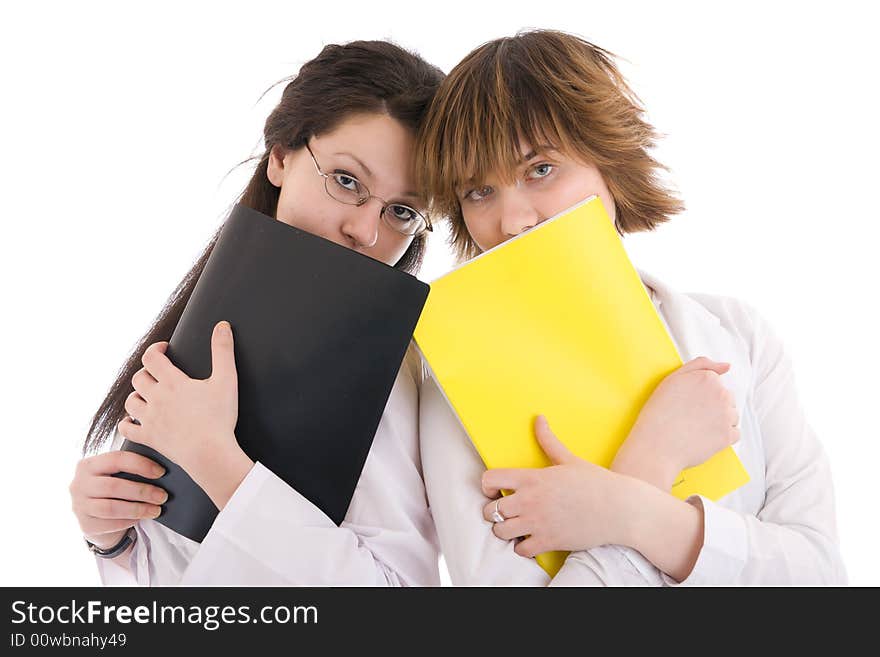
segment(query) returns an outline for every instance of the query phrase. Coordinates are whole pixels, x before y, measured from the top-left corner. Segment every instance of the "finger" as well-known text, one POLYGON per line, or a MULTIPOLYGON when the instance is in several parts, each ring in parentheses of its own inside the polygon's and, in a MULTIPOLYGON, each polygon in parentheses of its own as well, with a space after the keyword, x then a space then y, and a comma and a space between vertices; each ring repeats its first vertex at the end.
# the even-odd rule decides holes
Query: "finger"
POLYGON ((145 368, 140 368, 132 378, 132 385, 135 391, 140 393, 144 400, 150 400, 153 391, 158 384, 156 380, 145 368))
POLYGON ((728 388, 722 387, 722 399, 729 407, 734 408, 736 407, 736 398, 733 392, 731 392, 728 388))
POLYGON ((134 418, 144 418, 147 406, 146 402, 137 390, 135 391, 129 394, 125 401, 124 408, 129 415, 134 418))
POLYGON ((127 417, 118 423, 117 429, 122 436, 127 439, 153 448, 149 440, 143 432, 143 427, 140 425, 133 422, 131 417, 127 417))
POLYGON ((86 515, 100 519, 128 519, 132 520, 143 519, 153 519, 158 517, 162 510, 160 506, 143 502, 136 502, 107 498, 87 498, 82 504, 82 509, 86 515))
POLYGON ((511 490, 516 490, 522 487, 530 477, 531 473, 531 469, 514 468, 495 468, 484 472, 481 479, 481 485, 483 493, 488 497, 494 498, 500 493, 502 489, 511 490))
POLYGON ((80 461, 79 466, 85 474, 94 475, 107 475, 122 472, 140 475, 152 479, 157 479, 165 474, 165 469, 155 461, 147 457, 128 450, 117 450, 88 457, 80 461))
POLYGON ((545 454, 549 457, 553 464, 557 465, 574 462, 578 457, 573 454, 556 436, 551 429, 545 416, 539 415, 535 422, 535 432, 538 442, 545 454))
POLYGON ((492 530, 495 536, 504 540, 510 540, 528 535, 530 530, 525 520, 521 518, 515 518, 502 522, 498 522, 493 524, 492 530))
POLYGON ((167 492, 159 486, 129 480, 111 476, 99 476, 90 478, 87 483, 83 486, 82 493, 89 498, 110 498, 135 502, 146 502, 158 505, 164 504, 168 498, 167 492))
POLYGON ((737 427, 732 427, 730 435, 730 443, 731 445, 736 443, 740 441, 741 435, 741 430, 737 427))
POLYGON ((738 410, 736 407, 733 407, 730 414, 730 418, 731 422, 730 423, 732 427, 738 427, 739 425, 740 418, 738 410))
POLYGON ((720 375, 726 373, 730 368, 730 363, 714 361, 706 357, 701 356, 691 360, 681 366, 677 371, 681 373, 699 370, 703 369, 713 371, 720 375))
POLYGON ((493 514, 497 509, 505 519, 516 518, 519 514, 518 510, 520 505, 519 497, 515 493, 507 496, 503 496, 484 505, 482 512, 483 518, 488 521, 493 522, 493 514))
POLYGON ((211 338, 212 368, 211 379, 217 378, 222 380, 235 379, 237 375, 234 356, 234 342, 230 322, 223 321, 215 325, 211 338))
POLYGON ((531 558, 548 550, 542 543, 540 540, 532 536, 528 536, 523 540, 517 543, 514 549, 517 554, 521 556, 531 558))
POLYGON ((165 354, 168 344, 167 342, 159 342, 150 345, 145 352, 141 360, 144 366, 157 382, 171 382, 187 377, 184 373, 175 366, 165 354))

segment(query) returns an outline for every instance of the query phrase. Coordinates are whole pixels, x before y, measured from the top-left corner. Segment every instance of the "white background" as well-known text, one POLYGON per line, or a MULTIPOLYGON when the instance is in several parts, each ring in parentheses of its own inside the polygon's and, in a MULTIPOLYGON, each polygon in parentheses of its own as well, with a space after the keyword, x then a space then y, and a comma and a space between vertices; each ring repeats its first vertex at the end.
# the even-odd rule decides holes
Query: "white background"
MULTIPOLYGON (((363 38, 391 38, 447 70, 476 45, 526 27, 550 27, 574 32, 626 58, 620 65, 648 109, 648 117, 666 137, 658 151, 688 205, 687 213, 652 234, 626 238, 634 263, 684 291, 712 292, 745 298, 770 319, 793 354, 800 391, 809 417, 831 459, 843 553, 853 585, 878 585, 876 488, 880 454, 875 381, 878 364, 875 264, 878 238, 878 42, 864 3, 719 3, 550 2, 326 3, 236 3, 236 7, 182 3, 17 3, 3 9, 0 28, 3 229, 0 238, 3 453, 2 495, 5 519, 0 546, 0 585, 93 585, 100 581, 79 534, 67 490, 88 423, 124 359, 207 241, 249 175, 248 167, 230 168, 256 152, 264 119, 280 95, 281 85, 259 98, 275 82, 294 73, 325 44, 363 38)), ((429 282, 451 265, 443 243, 435 239, 421 277, 429 282)))

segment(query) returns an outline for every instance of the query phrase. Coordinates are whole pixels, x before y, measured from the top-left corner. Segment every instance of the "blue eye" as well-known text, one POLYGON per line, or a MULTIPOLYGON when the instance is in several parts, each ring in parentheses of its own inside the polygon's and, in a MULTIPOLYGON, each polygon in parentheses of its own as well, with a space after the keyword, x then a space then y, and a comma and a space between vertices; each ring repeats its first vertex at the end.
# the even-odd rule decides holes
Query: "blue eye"
POLYGON ((424 227, 423 218, 418 211, 408 206, 400 204, 392 204, 387 206, 382 215, 384 220, 392 229, 405 235, 415 235, 424 227))
POLYGON ((533 179, 538 179, 545 178, 552 174, 555 168, 554 165, 546 163, 540 163, 531 168, 528 175, 528 178, 533 179))
POLYGON ((338 171, 331 174, 331 175, 335 183, 343 190, 357 194, 361 194, 361 183, 354 177, 344 172, 338 171))
POLYGON ((386 212, 391 212, 390 216, 397 221, 404 223, 410 222, 418 217, 417 212, 408 206, 397 204, 392 204, 387 207, 386 212))

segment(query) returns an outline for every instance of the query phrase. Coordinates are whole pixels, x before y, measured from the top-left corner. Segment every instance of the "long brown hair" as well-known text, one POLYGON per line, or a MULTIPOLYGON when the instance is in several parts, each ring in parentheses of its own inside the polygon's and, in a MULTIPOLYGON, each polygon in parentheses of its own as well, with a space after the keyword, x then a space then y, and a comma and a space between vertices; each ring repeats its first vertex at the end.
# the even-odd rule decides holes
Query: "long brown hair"
MULTIPOLYGON (((269 155, 274 145, 292 149, 302 148, 310 138, 331 131, 347 118, 358 113, 386 113, 416 133, 429 104, 444 76, 441 70, 429 64, 417 55, 386 41, 356 41, 346 44, 331 44, 324 47, 318 56, 306 63, 285 87, 281 100, 268 117, 264 127, 264 149, 252 177, 237 202, 274 217, 280 192, 269 180, 267 174, 269 155)), ((169 339, 186 305, 222 230, 221 225, 201 255, 173 292, 151 327, 133 349, 93 418, 83 446, 83 453, 98 451, 125 415, 124 402, 133 389, 131 379, 140 368, 142 355, 150 344, 169 339)), ((411 273, 418 271, 425 253, 425 234, 414 239, 395 267, 411 273)))
POLYGON ((480 250, 467 231, 455 190, 467 181, 480 182, 493 172, 508 184, 521 160, 520 139, 532 144, 549 144, 565 154, 597 166, 616 204, 616 226, 620 234, 651 229, 685 207, 663 184, 657 174, 665 168, 649 154, 659 134, 644 119, 640 102, 614 63, 615 55, 576 36, 553 30, 530 30, 486 43, 474 50, 449 72, 434 99, 421 129, 416 150, 418 184, 433 201, 434 210, 450 219, 451 242, 460 261, 477 255, 480 250))

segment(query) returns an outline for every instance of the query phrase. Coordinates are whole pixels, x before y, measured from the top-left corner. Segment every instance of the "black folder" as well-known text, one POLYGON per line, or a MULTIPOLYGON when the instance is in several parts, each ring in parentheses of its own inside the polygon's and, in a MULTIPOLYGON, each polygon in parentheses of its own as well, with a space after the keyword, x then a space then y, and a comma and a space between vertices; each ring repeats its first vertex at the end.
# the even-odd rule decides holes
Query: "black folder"
MULTIPOLYGON (((393 385, 429 291, 429 286, 408 274, 339 245, 286 224, 239 204, 234 207, 170 340, 167 355, 188 377, 204 379, 211 375, 210 337, 216 323, 225 319, 232 325, 239 385, 239 415, 235 433, 241 447, 254 461, 259 461, 322 510, 337 525, 343 521, 393 385)), ((157 522, 201 543, 219 512, 208 496, 181 468, 151 448, 126 440, 121 448, 144 454, 162 464, 168 472, 159 480, 149 480, 127 473, 116 473, 128 479, 155 482, 170 493, 157 522)))

